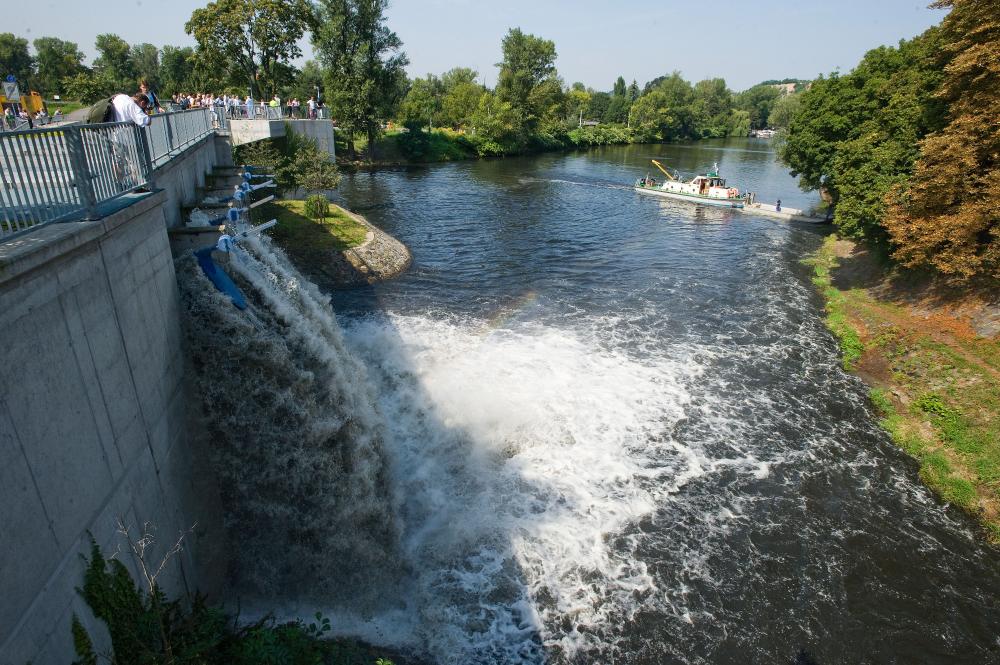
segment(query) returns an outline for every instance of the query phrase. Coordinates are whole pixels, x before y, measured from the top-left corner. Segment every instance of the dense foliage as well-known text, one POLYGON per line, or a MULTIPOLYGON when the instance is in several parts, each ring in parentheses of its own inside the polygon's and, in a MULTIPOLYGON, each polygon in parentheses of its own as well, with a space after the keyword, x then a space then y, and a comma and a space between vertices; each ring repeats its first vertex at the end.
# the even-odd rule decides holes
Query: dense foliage
POLYGON ((1000 181, 1000 15, 993 0, 942 0, 936 6, 952 8, 941 25, 895 47, 879 47, 867 53, 859 65, 847 75, 820 78, 786 111, 790 118, 780 154, 806 189, 823 189, 835 207, 834 220, 844 234, 879 244, 906 266, 929 268, 955 279, 1000 278, 1000 216, 992 202, 1000 181))
POLYGON ((810 89, 802 94, 799 107, 791 119, 787 136, 780 150, 783 160, 790 166, 804 188, 825 190, 835 206, 835 222, 846 235, 885 244, 887 236, 883 223, 886 193, 907 178, 918 155, 917 141, 940 125, 940 104, 934 95, 941 78, 939 66, 934 61, 939 39, 938 31, 933 29, 922 35, 893 47, 880 47, 868 52, 856 68, 844 77, 836 74, 815 81, 810 89))
POLYGON ((216 73, 219 88, 225 85, 249 86, 255 98, 276 94, 279 87, 290 82, 294 73, 289 63, 302 54, 298 43, 313 21, 312 5, 306 0, 215 0, 204 7, 195 10, 184 29, 197 40, 199 60, 216 73))
POLYGON ((937 5, 953 8, 941 24, 940 59, 946 62, 937 101, 948 104, 944 126, 923 139, 912 177, 895 190, 885 221, 896 249, 895 256, 908 266, 929 265, 943 274, 964 278, 979 276, 1000 279, 1000 212, 995 203, 1000 187, 1000 15, 995 0, 950 0, 937 5))
POLYGON ((329 664, 346 665, 362 664, 391 665, 390 661, 376 657, 365 646, 323 640, 331 628, 329 620, 317 614, 315 622, 307 623, 300 621, 278 624, 270 616, 251 624, 238 625, 219 608, 211 606, 200 595, 187 602, 168 598, 156 584, 149 590, 138 588, 122 561, 115 558, 107 561, 93 540, 82 586, 78 590, 95 616, 106 624, 111 638, 113 654, 95 654, 92 640, 77 617, 73 617, 72 634, 79 665, 96 665, 99 661, 119 665, 317 665, 329 664))
POLYGON ((380 134, 384 120, 392 116, 405 91, 406 78, 404 68, 409 61, 401 49, 402 43, 396 34, 387 27, 384 14, 388 0, 319 0, 317 22, 312 38, 317 55, 324 68, 328 102, 340 124, 346 129, 350 153, 355 154, 354 134, 359 132, 367 136, 369 147, 374 146, 376 137, 380 134))

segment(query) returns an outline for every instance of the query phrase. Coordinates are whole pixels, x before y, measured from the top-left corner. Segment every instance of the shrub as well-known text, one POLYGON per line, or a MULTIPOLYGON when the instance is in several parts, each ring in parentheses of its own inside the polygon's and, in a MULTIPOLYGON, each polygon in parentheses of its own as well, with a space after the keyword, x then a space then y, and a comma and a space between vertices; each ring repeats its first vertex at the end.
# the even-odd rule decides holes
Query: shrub
POLYGON ((330 209, 328 199, 323 195, 317 194, 308 197, 305 201, 304 211, 308 217, 317 220, 325 219, 329 215, 330 209))

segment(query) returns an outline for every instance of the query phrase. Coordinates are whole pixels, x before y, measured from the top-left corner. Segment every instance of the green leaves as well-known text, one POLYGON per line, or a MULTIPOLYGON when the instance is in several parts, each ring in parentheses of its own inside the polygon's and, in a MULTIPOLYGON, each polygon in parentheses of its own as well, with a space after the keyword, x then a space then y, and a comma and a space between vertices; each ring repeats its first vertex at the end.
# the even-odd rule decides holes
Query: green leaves
POLYGON ((199 57, 213 68, 224 73, 225 82, 237 86, 250 85, 256 98, 273 95, 280 86, 290 83, 290 62, 302 54, 298 42, 315 20, 312 7, 306 0, 256 0, 252 3, 241 0, 217 0, 194 11, 184 30, 198 42, 199 57))

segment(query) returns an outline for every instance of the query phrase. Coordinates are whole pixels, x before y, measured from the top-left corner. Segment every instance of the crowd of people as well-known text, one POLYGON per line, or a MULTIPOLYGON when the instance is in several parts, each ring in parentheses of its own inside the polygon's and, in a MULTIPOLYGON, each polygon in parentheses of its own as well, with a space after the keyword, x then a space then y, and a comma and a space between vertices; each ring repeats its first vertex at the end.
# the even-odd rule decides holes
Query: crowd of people
POLYGON ((29 112, 22 107, 15 113, 13 106, 7 106, 4 111, 2 128, 11 129, 26 126, 32 127, 45 125, 54 122, 60 122, 63 118, 62 110, 58 109, 51 115, 43 108, 33 114, 29 114, 29 112))
MULTIPOLYGON (((271 119, 289 118, 294 119, 317 119, 325 117, 325 110, 321 102, 312 96, 304 103, 295 97, 284 102, 276 95, 267 101, 225 94, 220 96, 209 93, 190 94, 186 93, 173 94, 166 104, 162 103, 147 81, 143 80, 139 82, 139 91, 132 95, 115 95, 112 99, 122 98, 114 118, 109 117, 106 121, 135 120, 131 105, 127 111, 124 107, 127 99, 146 115, 197 108, 210 108, 217 114, 232 119, 260 118, 271 119)), ((44 125, 64 119, 60 109, 50 116, 45 108, 32 115, 23 108, 12 105, 4 109, 0 129, 13 129, 44 125)))
POLYGON ((312 97, 303 104, 297 97, 283 102, 276 94, 270 101, 255 100, 248 95, 243 97, 225 94, 220 96, 209 93, 190 94, 186 93, 179 93, 172 96, 170 102, 173 110, 186 110, 192 108, 209 108, 222 113, 233 119, 258 118, 283 118, 316 119, 323 116, 322 104, 312 97))

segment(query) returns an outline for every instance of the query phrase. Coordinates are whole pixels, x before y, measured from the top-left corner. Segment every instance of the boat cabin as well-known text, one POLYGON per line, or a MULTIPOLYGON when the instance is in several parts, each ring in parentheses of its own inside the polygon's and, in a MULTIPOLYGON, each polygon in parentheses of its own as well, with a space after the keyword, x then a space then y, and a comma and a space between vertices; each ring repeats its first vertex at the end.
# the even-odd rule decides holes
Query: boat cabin
POLYGON ((726 189, 726 182, 723 178, 709 174, 710 175, 704 176, 700 175, 694 178, 690 183, 696 186, 699 194, 706 195, 711 189, 716 188, 726 189))

